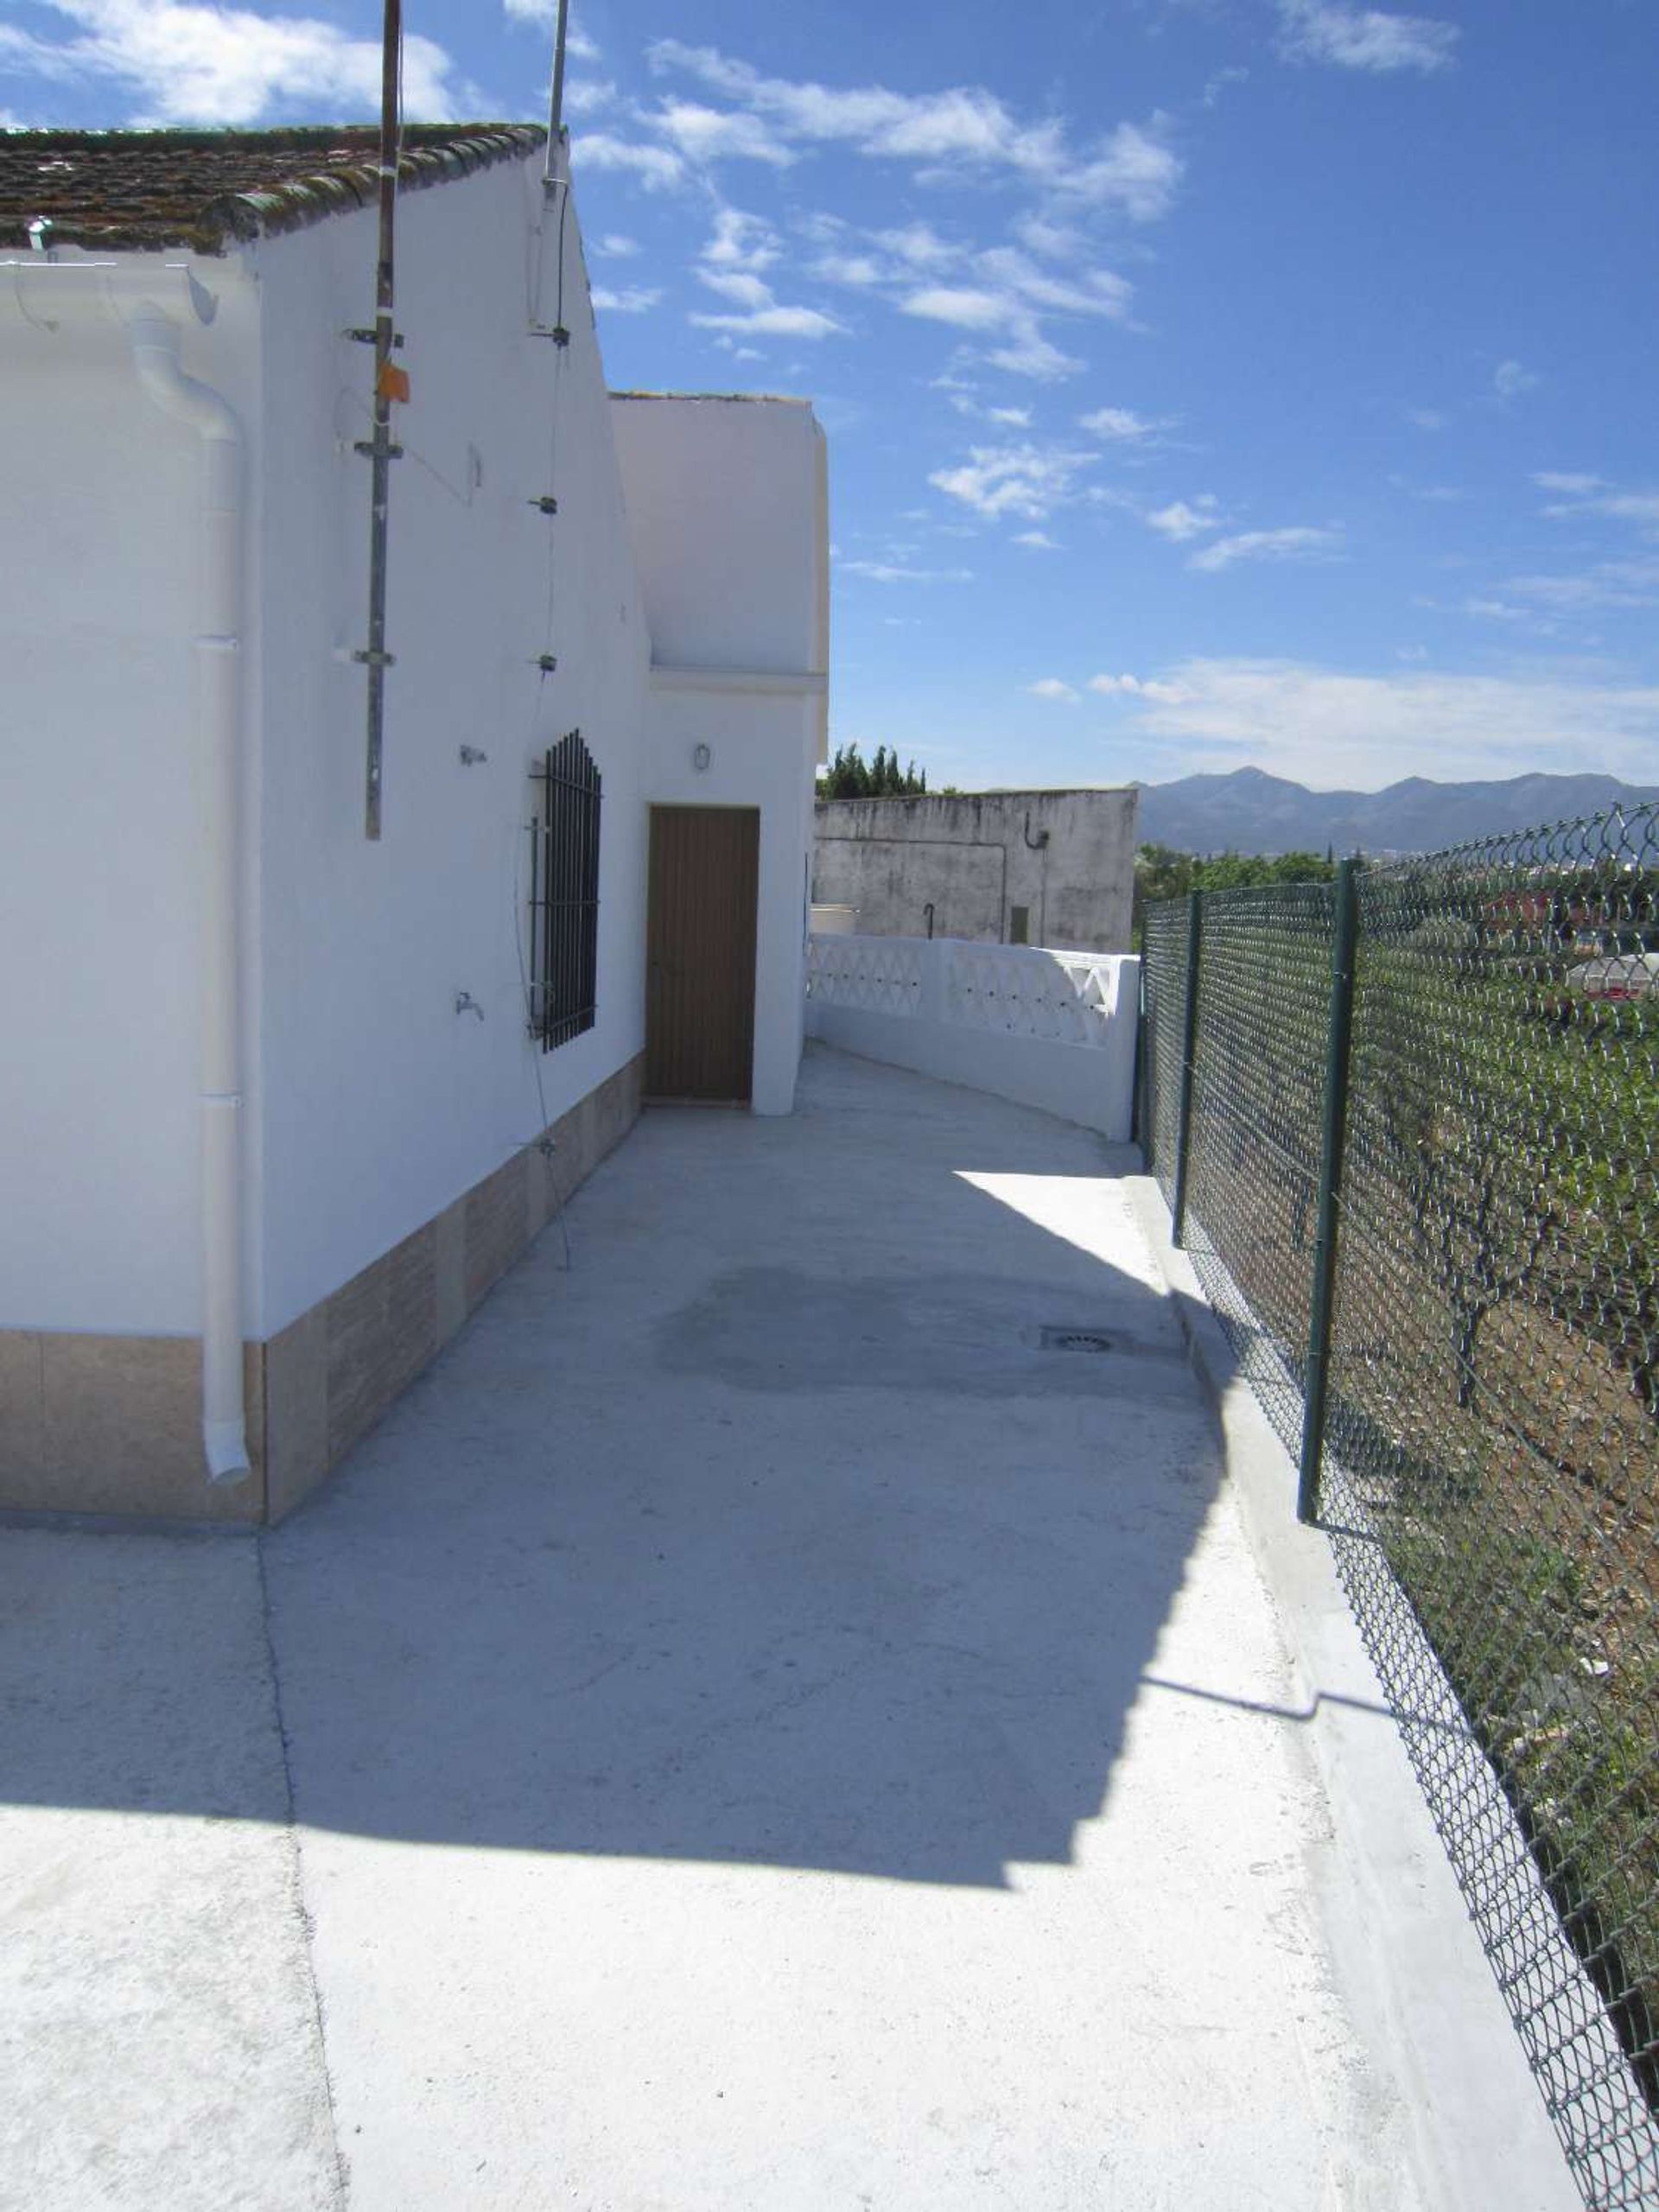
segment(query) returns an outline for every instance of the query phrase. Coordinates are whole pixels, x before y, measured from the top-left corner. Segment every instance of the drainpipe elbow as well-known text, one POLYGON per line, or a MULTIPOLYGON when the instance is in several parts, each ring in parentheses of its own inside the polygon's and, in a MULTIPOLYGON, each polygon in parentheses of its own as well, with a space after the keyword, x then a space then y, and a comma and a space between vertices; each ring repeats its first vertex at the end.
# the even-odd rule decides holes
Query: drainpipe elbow
POLYGON ((251 1472, 251 1463, 246 1440, 245 1423, 239 1420, 226 1421, 205 1421, 202 1425, 203 1446, 208 1478, 211 1484, 230 1486, 244 1481, 251 1472))

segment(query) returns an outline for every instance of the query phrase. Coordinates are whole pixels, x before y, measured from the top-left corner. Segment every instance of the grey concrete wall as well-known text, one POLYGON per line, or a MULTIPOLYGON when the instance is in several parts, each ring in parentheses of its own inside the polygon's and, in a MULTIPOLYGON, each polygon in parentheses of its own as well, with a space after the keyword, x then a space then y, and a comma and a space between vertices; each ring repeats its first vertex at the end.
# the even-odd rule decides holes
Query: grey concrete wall
POLYGON ((1138 793, 1132 787, 1066 791, 999 791, 951 797, 826 801, 817 804, 813 900, 855 906, 859 934, 925 937, 932 904, 932 934, 983 942, 1011 942, 1014 908, 1027 909, 1029 944, 1094 951, 1122 951, 1129 945, 1138 793))

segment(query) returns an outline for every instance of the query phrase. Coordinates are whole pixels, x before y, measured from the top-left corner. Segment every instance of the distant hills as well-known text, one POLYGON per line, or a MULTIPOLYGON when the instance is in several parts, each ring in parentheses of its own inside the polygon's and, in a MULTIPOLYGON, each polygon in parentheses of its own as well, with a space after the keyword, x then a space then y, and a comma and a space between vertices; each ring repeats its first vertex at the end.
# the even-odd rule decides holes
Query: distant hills
POLYGON ((1491 836, 1659 797, 1659 786, 1633 786, 1603 774, 1533 774, 1493 782, 1439 783, 1412 777, 1378 791, 1317 791, 1247 766, 1227 774, 1198 774, 1161 785, 1140 785, 1139 841, 1199 854, 1233 852, 1268 855, 1294 850, 1409 854, 1491 836))

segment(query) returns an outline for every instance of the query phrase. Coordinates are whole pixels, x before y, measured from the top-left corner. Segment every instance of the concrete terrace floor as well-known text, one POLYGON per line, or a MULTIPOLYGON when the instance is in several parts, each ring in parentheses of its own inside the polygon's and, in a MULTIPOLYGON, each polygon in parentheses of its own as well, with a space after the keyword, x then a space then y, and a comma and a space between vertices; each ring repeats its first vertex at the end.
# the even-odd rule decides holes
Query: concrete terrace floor
MULTIPOLYGON (((1 1535, 0 2206, 420 2212, 572 2206, 588 2212, 874 2212, 1561 2205, 1553 2140, 1507 2076, 1462 2124, 1493 2146, 1490 2196, 1450 2178, 1388 1980, 1388 1942, 1355 1940, 1381 1904, 1356 1879, 1313 1751, 1286 1645, 1117 1157, 1085 1132, 989 1098, 814 1049, 793 1120, 655 1112, 571 1203, 569 1272, 556 1226, 312 1505, 263 1541, 27 1530, 1 1535), (1106 1353, 1040 1349, 1048 1325, 1105 1332, 1106 1353)), ((1467 1975, 1452 2003, 1502 2011, 1467 1975)))

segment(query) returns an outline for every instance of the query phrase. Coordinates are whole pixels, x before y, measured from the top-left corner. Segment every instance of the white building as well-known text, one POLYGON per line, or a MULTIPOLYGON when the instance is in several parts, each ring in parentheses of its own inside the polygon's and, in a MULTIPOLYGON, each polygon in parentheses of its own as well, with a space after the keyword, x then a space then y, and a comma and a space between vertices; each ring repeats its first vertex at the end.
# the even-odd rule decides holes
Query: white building
POLYGON ((535 129, 461 125, 408 132, 397 219, 397 324, 410 396, 393 409, 382 835, 365 836, 365 710, 372 410, 375 149, 372 133, 11 135, 0 143, 0 483, 3 483, 6 805, 0 810, 0 1138, 9 1173, 0 1265, 0 1506, 257 1522, 289 1511, 416 1375, 638 1113, 648 1072, 654 1090, 790 1111, 800 1046, 813 771, 825 732, 827 543, 823 442, 801 402, 608 398, 573 209, 535 129))

